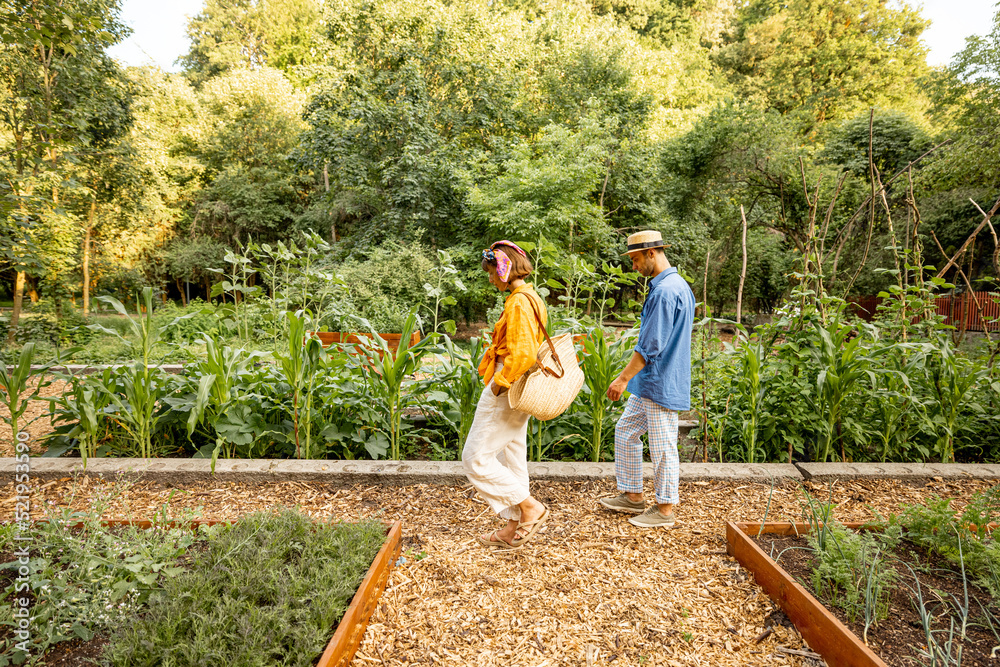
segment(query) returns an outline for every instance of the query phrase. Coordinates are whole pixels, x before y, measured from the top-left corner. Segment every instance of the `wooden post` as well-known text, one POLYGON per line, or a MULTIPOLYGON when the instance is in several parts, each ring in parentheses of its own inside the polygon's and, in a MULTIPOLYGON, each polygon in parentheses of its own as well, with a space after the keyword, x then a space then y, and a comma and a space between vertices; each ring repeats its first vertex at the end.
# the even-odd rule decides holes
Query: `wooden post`
POLYGON ((747 221, 743 205, 741 205, 742 231, 742 266, 738 290, 736 310, 736 319, 738 324, 742 323, 742 306, 743 292, 747 268, 747 221))
POLYGON ((96 200, 92 198, 84 237, 82 262, 83 282, 83 317, 89 316, 90 300, 90 244, 96 209, 96 200))
POLYGON ((710 247, 706 254, 706 259, 703 280, 703 294, 702 317, 708 317, 707 292, 707 279, 709 267, 711 251, 710 247))
MULTIPOLYGON (((328 168, 328 162, 324 162, 323 172, 325 191, 328 194, 330 190, 328 168)), ((336 244, 337 240, 336 223, 334 219, 331 223, 331 242, 336 244)), ((328 211, 328 215, 333 216, 332 212, 328 211)))

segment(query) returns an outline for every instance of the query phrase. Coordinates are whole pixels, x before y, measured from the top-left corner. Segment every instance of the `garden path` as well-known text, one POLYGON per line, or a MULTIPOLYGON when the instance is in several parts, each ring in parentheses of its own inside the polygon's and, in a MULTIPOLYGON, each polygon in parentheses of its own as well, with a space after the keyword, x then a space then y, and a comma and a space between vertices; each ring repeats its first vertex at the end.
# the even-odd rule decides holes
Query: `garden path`
MULTIPOLYGON (((52 431, 52 425, 47 414, 49 410, 49 401, 41 399, 37 399, 30 402, 24 415, 21 419, 21 424, 28 424, 21 429, 30 435, 28 445, 32 454, 42 454, 48 447, 40 437, 52 431)), ((15 455, 13 433, 6 424, 0 421, 0 457, 11 457, 15 455)), ((49 386, 42 388, 41 397, 54 397, 62 395, 67 387, 67 382, 60 380, 54 380, 49 386)), ((27 398, 39 381, 40 377, 36 376, 30 380, 30 389, 21 394, 23 398, 27 398)), ((10 413, 6 406, 0 405, 0 416, 9 417, 10 413)))
MULTIPOLYGON (((194 510, 205 519, 230 519, 274 505, 297 506, 314 517, 350 520, 373 516, 404 520, 404 554, 375 613, 354 664, 389 667, 414 664, 499 665, 702 665, 819 665, 811 659, 782 653, 779 648, 808 650, 795 630, 780 626, 758 644, 754 642, 768 623, 774 605, 725 552, 724 520, 762 520, 771 494, 770 521, 799 516, 801 493, 795 484, 772 489, 766 484, 703 482, 681 484, 680 526, 672 531, 644 532, 627 524, 625 516, 595 510, 596 498, 613 491, 613 482, 536 483, 532 491, 553 509, 553 517, 538 539, 516 552, 491 552, 475 544, 474 536, 498 525, 486 505, 463 488, 432 485, 339 488, 295 482, 264 485, 221 483, 169 488, 154 483, 102 483, 84 477, 45 484, 35 498, 36 506, 83 508, 102 496, 111 498, 107 518, 148 518, 168 503, 173 515, 183 519, 194 510)), ((934 480, 925 486, 888 481, 837 483, 832 491, 838 520, 863 520, 936 495, 957 498, 956 507, 989 483, 934 480)), ((14 488, 7 484, 0 495, 3 519, 12 517, 14 488)), ((815 485, 811 493, 826 500, 828 487, 815 485)))

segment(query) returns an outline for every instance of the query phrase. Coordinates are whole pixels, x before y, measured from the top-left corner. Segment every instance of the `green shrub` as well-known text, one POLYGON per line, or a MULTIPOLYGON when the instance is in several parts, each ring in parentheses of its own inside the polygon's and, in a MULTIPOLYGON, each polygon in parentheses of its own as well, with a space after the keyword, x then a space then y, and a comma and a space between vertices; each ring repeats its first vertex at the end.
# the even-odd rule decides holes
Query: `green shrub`
MULTIPOLYGON (((428 300, 423 284, 435 264, 435 254, 420 244, 401 245, 396 243, 370 250, 365 256, 354 258, 335 267, 336 273, 346 283, 350 296, 345 306, 345 314, 353 313, 368 320, 377 331, 384 332, 397 332, 401 330, 409 312, 413 307, 427 304, 428 300)), ((350 319, 337 321, 321 322, 331 328, 344 329, 350 319)))
POLYGON ((214 304, 204 302, 199 297, 190 301, 186 307, 182 307, 171 301, 154 311, 153 324, 156 328, 161 328, 171 323, 178 318, 186 316, 163 333, 163 340, 172 343, 190 343, 206 335, 215 336, 228 331, 216 313, 214 304))
POLYGON ((295 511, 286 510, 279 514, 253 514, 209 537, 207 550, 195 556, 189 571, 171 580, 151 596, 148 611, 116 626, 104 653, 104 665, 148 666, 170 664, 200 664, 253 666, 294 665, 309 666, 323 650, 385 538, 384 525, 372 521, 359 524, 322 525, 295 511))

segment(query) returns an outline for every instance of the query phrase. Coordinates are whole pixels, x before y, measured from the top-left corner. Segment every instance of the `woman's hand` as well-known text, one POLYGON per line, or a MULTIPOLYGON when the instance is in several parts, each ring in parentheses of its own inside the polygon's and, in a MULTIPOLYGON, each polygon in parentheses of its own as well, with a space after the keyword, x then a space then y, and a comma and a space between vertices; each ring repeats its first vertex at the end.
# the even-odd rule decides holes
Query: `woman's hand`
POLYGON ((490 384, 490 389, 494 396, 500 396, 507 388, 502 387, 494 381, 490 384))

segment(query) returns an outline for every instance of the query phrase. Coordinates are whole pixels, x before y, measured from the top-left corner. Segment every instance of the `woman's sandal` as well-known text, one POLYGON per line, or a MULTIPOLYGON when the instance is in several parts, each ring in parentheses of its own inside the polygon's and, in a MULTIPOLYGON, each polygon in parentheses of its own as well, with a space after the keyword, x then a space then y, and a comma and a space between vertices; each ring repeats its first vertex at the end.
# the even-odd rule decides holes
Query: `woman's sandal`
POLYGON ((481 535, 477 536, 477 540, 483 545, 490 548, 503 549, 515 549, 519 547, 519 544, 509 543, 499 538, 497 529, 490 534, 489 539, 484 539, 481 535))
POLYGON ((518 524, 517 530, 527 529, 527 533, 523 537, 512 540, 511 544, 515 547, 520 547, 534 537, 534 536, 544 524, 547 520, 549 516, 549 509, 546 507, 541 515, 535 520, 518 524))

